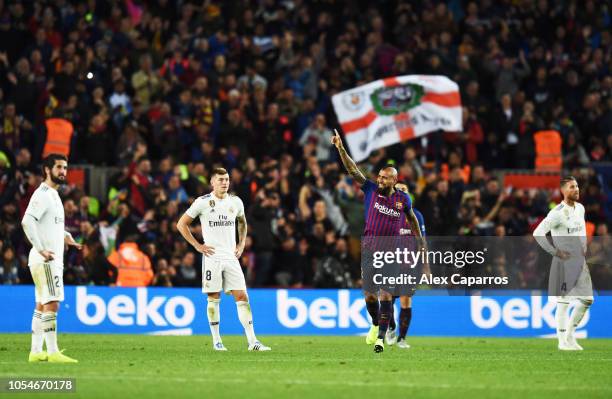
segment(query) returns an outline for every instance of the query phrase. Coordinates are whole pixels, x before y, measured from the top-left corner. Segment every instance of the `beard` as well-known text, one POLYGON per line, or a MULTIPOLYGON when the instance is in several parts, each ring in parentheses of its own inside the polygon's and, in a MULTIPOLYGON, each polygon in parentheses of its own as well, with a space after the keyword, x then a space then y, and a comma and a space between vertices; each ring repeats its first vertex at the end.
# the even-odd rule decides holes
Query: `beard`
POLYGON ((54 176, 56 175, 51 174, 51 181, 56 184, 61 185, 65 184, 65 181, 66 183, 65 177, 54 176))
POLYGON ((392 187, 381 187, 379 186, 377 191, 381 194, 387 196, 391 193, 392 187))

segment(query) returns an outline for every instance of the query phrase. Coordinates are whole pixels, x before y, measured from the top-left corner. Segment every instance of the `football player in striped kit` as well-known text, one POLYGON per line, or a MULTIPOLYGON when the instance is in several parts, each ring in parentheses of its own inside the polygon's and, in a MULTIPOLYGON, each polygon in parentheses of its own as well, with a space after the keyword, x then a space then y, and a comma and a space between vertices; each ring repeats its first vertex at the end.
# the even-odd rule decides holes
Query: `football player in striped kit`
MULTIPOLYGON (((403 225, 405 217, 419 238, 421 237, 418 221, 412 209, 412 203, 410 197, 405 193, 394 188, 397 181, 397 170, 392 167, 385 167, 380 170, 375 183, 367 179, 349 156, 337 131, 331 141, 338 151, 342 162, 347 171, 360 185, 365 194, 365 215, 364 239, 369 238, 384 237, 399 236, 400 229, 403 225)), ((372 319, 373 324, 366 338, 366 343, 373 344, 375 353, 384 352, 384 340, 390 321, 392 313, 392 294, 381 288, 378 293, 364 290, 365 299, 367 309, 372 319)), ((365 283, 367 272, 364 267, 364 261, 362 256, 362 274, 365 283)))
MULTIPOLYGON (((406 337, 412 318, 412 297, 416 291, 415 287, 411 287, 410 291, 400 296, 399 330, 397 337, 394 331, 388 332, 386 338, 386 342, 392 345, 397 342, 397 346, 402 349, 409 349, 410 345, 406 341, 406 337)), ((413 209, 414 212, 419 224, 419 229, 422 237, 426 237, 426 228, 424 218, 422 214, 417 209, 413 209)), ((404 228, 400 229, 400 235, 416 236, 416 233, 411 230, 407 220, 406 221, 404 228)), ((408 194, 409 194, 407 183, 397 183, 395 188, 408 194)), ((429 269, 427 268, 422 271, 427 274, 429 269)))

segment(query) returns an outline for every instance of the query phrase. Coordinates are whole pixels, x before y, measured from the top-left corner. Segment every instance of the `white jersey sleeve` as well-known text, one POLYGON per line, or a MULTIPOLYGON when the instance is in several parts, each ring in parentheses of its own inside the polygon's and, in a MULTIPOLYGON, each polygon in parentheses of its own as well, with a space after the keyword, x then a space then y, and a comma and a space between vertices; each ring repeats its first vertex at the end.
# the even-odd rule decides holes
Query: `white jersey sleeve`
POLYGON ((25 214, 29 215, 33 217, 38 221, 39 221, 47 210, 50 204, 49 198, 46 198, 45 191, 38 189, 33 192, 33 194, 26 209, 25 214))
POLYGON ((586 233, 585 212, 584 205, 575 202, 575 206, 571 207, 562 202, 549 212, 547 216, 536 229, 533 234, 540 246, 550 253, 554 255, 559 248, 567 252, 574 253, 585 252, 587 240, 586 233), (554 246, 550 245, 546 237, 547 232, 550 232, 554 246))
POLYGON ((583 251, 586 253, 587 249, 587 235, 586 228, 585 209, 583 205, 579 203, 577 204, 581 212, 581 218, 583 222, 582 225, 582 230, 580 234, 580 238, 583 251))
POLYGON ((241 217, 245 215, 244 205, 242 200, 237 196, 235 196, 236 204, 238 209, 236 217, 241 217))
POLYGON ((203 198, 204 197, 198 197, 187 210, 185 213, 190 217, 193 219, 195 219, 199 217, 203 214, 206 203, 203 198))
POLYGON ((33 247, 30 251, 28 259, 28 265, 32 266, 46 261, 38 252, 43 249, 53 252, 54 258, 50 263, 59 267, 63 267, 63 259, 65 232, 64 213, 63 204, 57 191, 44 183, 43 182, 32 195, 25 213, 29 219, 34 219, 36 222, 27 221, 25 215, 24 218, 27 226, 23 226, 27 229, 26 233, 31 235, 34 230, 40 243, 33 243, 33 247))
POLYGON ((546 237, 546 234, 556 229, 560 225, 561 221, 561 214, 557 211, 557 207, 548 212, 548 214, 540 223, 534 231, 533 234, 534 237, 538 243, 544 250, 553 255, 556 253, 556 249, 551 245, 546 237))

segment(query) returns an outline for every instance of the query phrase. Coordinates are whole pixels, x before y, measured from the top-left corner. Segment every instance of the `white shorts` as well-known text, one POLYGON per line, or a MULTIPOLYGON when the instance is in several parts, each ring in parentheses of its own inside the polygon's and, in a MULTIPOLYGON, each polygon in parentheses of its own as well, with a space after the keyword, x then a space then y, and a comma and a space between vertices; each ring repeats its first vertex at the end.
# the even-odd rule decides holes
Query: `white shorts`
POLYGON ((563 261, 557 257, 553 258, 549 281, 549 295, 557 296, 562 298, 593 299, 593 290, 591 276, 587 265, 583 259, 563 261))
POLYGON ((227 259, 215 260, 207 258, 203 255, 202 276, 202 292, 207 293, 215 293, 223 291, 227 293, 234 290, 246 290, 246 284, 243 272, 238 259, 227 259))
POLYGON ((63 266, 50 263, 41 263, 39 264, 31 265, 30 269, 35 286, 35 299, 36 303, 45 304, 54 301, 64 301, 64 295, 63 272, 63 266))

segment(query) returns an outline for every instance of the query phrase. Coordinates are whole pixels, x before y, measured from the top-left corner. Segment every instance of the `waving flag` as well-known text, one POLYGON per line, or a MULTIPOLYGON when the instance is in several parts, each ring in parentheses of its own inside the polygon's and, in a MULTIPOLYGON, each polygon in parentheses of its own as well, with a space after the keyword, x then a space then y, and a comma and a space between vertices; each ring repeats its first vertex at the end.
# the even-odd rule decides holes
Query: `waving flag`
POLYGON ((458 84, 444 76, 405 75, 376 81, 337 94, 332 97, 333 106, 354 160, 358 162, 366 158, 373 150, 384 147, 438 130, 455 131, 462 131, 462 110, 458 84))

